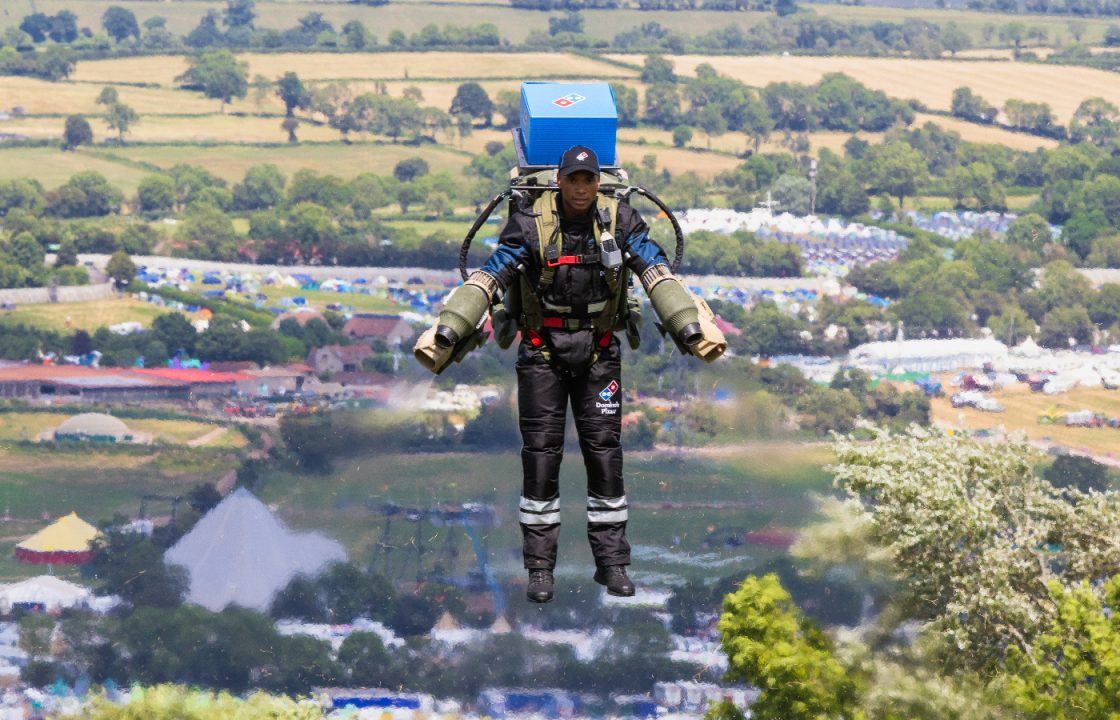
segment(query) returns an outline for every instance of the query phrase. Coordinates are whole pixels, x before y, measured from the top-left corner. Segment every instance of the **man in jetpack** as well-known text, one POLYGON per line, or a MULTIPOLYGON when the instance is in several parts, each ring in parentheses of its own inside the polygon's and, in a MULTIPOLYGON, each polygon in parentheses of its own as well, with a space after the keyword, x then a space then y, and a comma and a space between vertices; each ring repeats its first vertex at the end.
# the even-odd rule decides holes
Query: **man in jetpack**
MULTIPOLYGON (((527 599, 540 603, 552 600, 560 521, 558 476, 563 452, 567 407, 570 403, 587 474, 587 534, 596 565, 594 580, 616 596, 633 596, 636 590, 626 571, 631 559, 626 532, 628 513, 623 477, 621 344, 614 332, 625 331, 631 348, 638 348, 639 304, 627 294, 634 275, 640 280, 666 333, 682 351, 713 362, 727 347, 705 302, 691 294, 674 276, 664 250, 650 238, 648 226, 621 193, 601 193, 601 170, 595 151, 579 144, 564 152, 555 169, 555 181, 511 204, 511 213, 490 259, 447 298, 436 325, 423 334, 413 350, 418 360, 434 373, 486 340, 480 329, 489 308, 498 344, 505 348, 520 331, 517 362, 519 425, 522 438, 523 485, 519 505, 524 565, 529 572, 527 599)), ((465 276, 465 254, 476 223, 465 245, 460 269, 465 276)))

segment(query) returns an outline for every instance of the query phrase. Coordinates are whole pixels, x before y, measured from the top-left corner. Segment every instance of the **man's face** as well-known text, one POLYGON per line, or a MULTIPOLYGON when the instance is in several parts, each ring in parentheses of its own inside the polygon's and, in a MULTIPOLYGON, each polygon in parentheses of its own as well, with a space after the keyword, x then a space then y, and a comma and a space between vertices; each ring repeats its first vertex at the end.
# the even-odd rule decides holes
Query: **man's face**
POLYGON ((557 185, 566 208, 578 214, 586 213, 594 201, 600 185, 600 178, 591 172, 580 170, 558 178, 557 185))

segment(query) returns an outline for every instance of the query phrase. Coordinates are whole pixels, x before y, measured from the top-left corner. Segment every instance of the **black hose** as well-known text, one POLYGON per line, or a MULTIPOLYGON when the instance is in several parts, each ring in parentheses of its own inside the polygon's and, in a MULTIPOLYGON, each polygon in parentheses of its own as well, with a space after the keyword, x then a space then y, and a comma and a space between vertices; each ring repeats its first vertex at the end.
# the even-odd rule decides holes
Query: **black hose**
POLYGON ((478 231, 499 203, 510 197, 512 193, 512 189, 506 189, 493 198, 474 222, 465 237, 461 246, 459 257, 459 269, 461 276, 464 281, 468 278, 467 266, 468 258, 471 242, 478 231))
POLYGON ((665 213, 672 225, 676 238, 676 244, 674 256, 670 266, 672 271, 676 273, 683 259, 684 249, 684 234, 679 224, 672 211, 655 195, 651 191, 639 185, 628 188, 627 196, 632 192, 637 192, 651 201, 665 213))

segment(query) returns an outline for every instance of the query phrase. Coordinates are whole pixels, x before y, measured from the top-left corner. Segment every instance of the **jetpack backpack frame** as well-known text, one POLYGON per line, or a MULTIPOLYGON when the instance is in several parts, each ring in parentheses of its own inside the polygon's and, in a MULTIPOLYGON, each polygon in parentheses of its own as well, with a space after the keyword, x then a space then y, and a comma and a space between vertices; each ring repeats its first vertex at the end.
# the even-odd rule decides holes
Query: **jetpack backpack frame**
MULTIPOLYGON (((557 164, 532 164, 527 159, 520 128, 512 131, 519 164, 511 170, 509 186, 491 199, 469 229, 460 248, 459 270, 464 282, 469 278, 468 255, 474 237, 496 208, 505 201, 507 218, 519 210, 536 217, 542 261, 542 287, 551 282, 550 254, 558 255, 555 209, 559 196, 556 180, 557 164)), ((610 245, 603 247, 603 240, 613 243, 618 204, 627 204, 635 193, 652 201, 669 219, 676 237, 676 246, 670 265, 674 274, 682 262, 684 253, 684 233, 670 208, 653 193, 641 185, 631 184, 625 170, 616 165, 602 165, 598 201, 599 254, 610 252, 610 245)), ((525 327, 537 331, 541 328, 543 312, 538 294, 544 287, 533 288, 526 277, 523 266, 519 266, 519 281, 512 284, 502 299, 489 307, 496 342, 504 349, 512 343, 519 329, 525 327)), ((637 349, 640 318, 638 299, 629 295, 632 279, 625 264, 621 263, 607 275, 612 295, 593 324, 600 334, 625 329, 630 347, 637 349)))

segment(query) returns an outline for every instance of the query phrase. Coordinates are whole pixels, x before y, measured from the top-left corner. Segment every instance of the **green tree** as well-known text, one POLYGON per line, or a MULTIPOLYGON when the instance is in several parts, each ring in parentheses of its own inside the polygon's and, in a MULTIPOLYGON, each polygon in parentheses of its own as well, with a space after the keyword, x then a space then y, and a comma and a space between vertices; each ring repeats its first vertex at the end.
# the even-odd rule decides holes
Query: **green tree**
POLYGON ((116 87, 110 85, 106 85, 101 89, 95 103, 108 106, 120 101, 119 93, 116 87))
POLYGON ((672 129, 672 140, 674 147, 683 148, 692 140, 693 135, 693 131, 691 127, 687 125, 678 125, 672 129))
POLYGON ((8 248, 8 254, 15 263, 26 270, 34 272, 39 270, 43 267, 45 254, 42 246, 29 231, 24 231, 17 234, 10 242, 8 248))
POLYGON ((166 347, 170 353, 176 353, 182 349, 185 353, 192 356, 197 338, 197 332, 187 317, 178 312, 160 314, 152 323, 152 332, 166 347))
POLYGON ((863 679, 850 672, 834 655, 831 642, 818 627, 801 614, 775 574, 760 577, 747 577, 736 591, 725 597, 718 625, 723 649, 728 658, 727 679, 751 684, 761 689, 761 694, 751 704, 751 717, 760 720, 788 720, 792 718, 829 718, 854 720, 860 717, 859 700, 863 679))
POLYGON ((796 215, 809 215, 811 203, 812 185, 808 179, 797 175, 784 174, 775 181, 771 188, 774 200, 778 202, 780 210, 796 215))
POLYGON ((220 209, 206 203, 191 206, 180 223, 176 233, 177 240, 183 244, 183 249, 188 255, 217 260, 232 261, 239 257, 240 243, 231 219, 220 209))
POLYGON ((140 30, 136 17, 130 10, 117 6, 110 6, 102 16, 102 25, 105 30, 116 42, 120 43, 130 37, 140 38, 140 30))
POLYGON ((277 166, 273 164, 265 164, 251 167, 246 172, 241 183, 235 185, 232 192, 234 209, 243 211, 248 210, 258 210, 273 207, 281 203, 284 198, 286 179, 277 166))
POLYGON ((116 102, 109 105, 106 114, 106 121, 109 128, 116 131, 118 136, 118 142, 123 145, 124 143, 124 136, 135 123, 139 121, 139 115, 132 107, 120 102, 116 102))
POLYGON ((286 117, 293 117, 295 109, 310 109, 312 102, 311 95, 295 72, 288 71, 276 83, 276 93, 285 106, 286 117))
POLYGON ((1093 322, 1103 327, 1108 327, 1120 321, 1120 283, 1104 283, 1099 288, 1089 299, 1087 310, 1093 322))
POLYGON ((291 144, 298 144, 299 140, 298 141, 297 131, 300 124, 298 119, 294 117, 286 117, 281 124, 281 129, 287 133, 288 137, 288 142, 291 144))
POLYGON ((1105 584, 1101 592, 1094 591, 1086 581, 1068 588, 1055 581, 1047 585, 1053 610, 1045 615, 1045 624, 1036 641, 1027 649, 1013 647, 1009 653, 1006 676, 996 681, 1012 705, 1026 720, 1109 720, 1115 717, 1117 696, 1120 691, 1120 616, 1115 611, 1120 605, 1120 576, 1115 576, 1105 584))
POLYGON ((1061 349, 1068 348, 1070 339, 1079 344, 1085 344, 1092 341, 1095 328, 1084 305, 1077 304, 1073 306, 1055 307, 1046 314, 1042 321, 1039 336, 1039 344, 1045 347, 1061 349))
POLYGON ((642 82, 649 85, 666 84, 671 84, 676 82, 677 78, 674 71, 674 66, 672 62, 659 55, 649 55, 644 60, 640 78, 642 82))
POLYGON ((676 86, 667 82, 650 86, 646 89, 644 118, 648 123, 664 128, 671 128, 678 124, 681 117, 681 98, 676 86))
POLYGON ((637 90, 629 86, 616 83, 612 83, 611 88, 615 98, 619 125, 623 127, 633 127, 638 124, 639 116, 639 100, 637 90))
POLYGON ((472 81, 459 85, 450 106, 449 112, 453 116, 464 114, 483 121, 483 126, 487 127, 491 126, 494 109, 494 105, 486 91, 476 82, 472 81))
POLYGON ((83 117, 79 115, 71 115, 66 118, 62 144, 62 150, 72 150, 83 144, 91 144, 93 140, 92 130, 87 120, 83 117))
POLYGON ((205 51, 188 59, 188 70, 175 79, 185 88, 200 90, 208 97, 220 100, 223 114, 226 105, 236 98, 246 97, 248 89, 248 62, 240 61, 227 49, 205 51))
POLYGON ((137 193, 137 202, 138 208, 142 213, 156 215, 168 212, 173 209, 176 199, 176 193, 174 181, 166 175, 158 174, 145 176, 139 183, 137 193))
POLYGON ((180 567, 166 565, 163 561, 163 552, 151 539, 139 534, 111 532, 94 541, 92 560, 87 567, 100 595, 118 595, 134 607, 147 606, 158 608, 168 608, 178 606, 188 585, 186 572, 180 567))
POLYGON ((72 176, 65 184, 48 194, 47 212, 52 215, 65 218, 102 216, 118 212, 123 201, 123 194, 97 171, 81 171, 72 176))
POLYGON ((495 96, 493 103, 493 110, 504 118, 503 128, 511 128, 519 124, 520 108, 520 94, 512 90, 501 90, 495 96))
POLYGON ((896 197, 901 208, 906 197, 913 195, 928 178, 928 169, 921 153, 905 142, 896 140, 885 144, 872 146, 868 151, 865 163, 867 174, 875 188, 896 197))
POLYGON ((1117 106, 1101 97, 1095 97, 1084 100, 1079 106, 1072 117, 1069 130, 1070 138, 1076 141, 1088 141, 1100 146, 1108 146, 1115 140, 1120 129, 1120 110, 1117 106))
POLYGON ((353 632, 344 640, 338 652, 338 661, 344 669, 348 679, 354 686, 367 687, 382 687, 391 686, 391 679, 395 678, 393 657, 386 649, 378 636, 374 632, 353 632))
POLYGON ((422 157, 411 157, 400 160, 394 167, 393 175, 399 182, 406 183, 429 174, 429 165, 422 157))
POLYGON ((134 278, 137 270, 130 257, 124 251, 116 251, 109 259, 106 268, 106 273, 114 282, 117 287, 124 287, 134 278))

